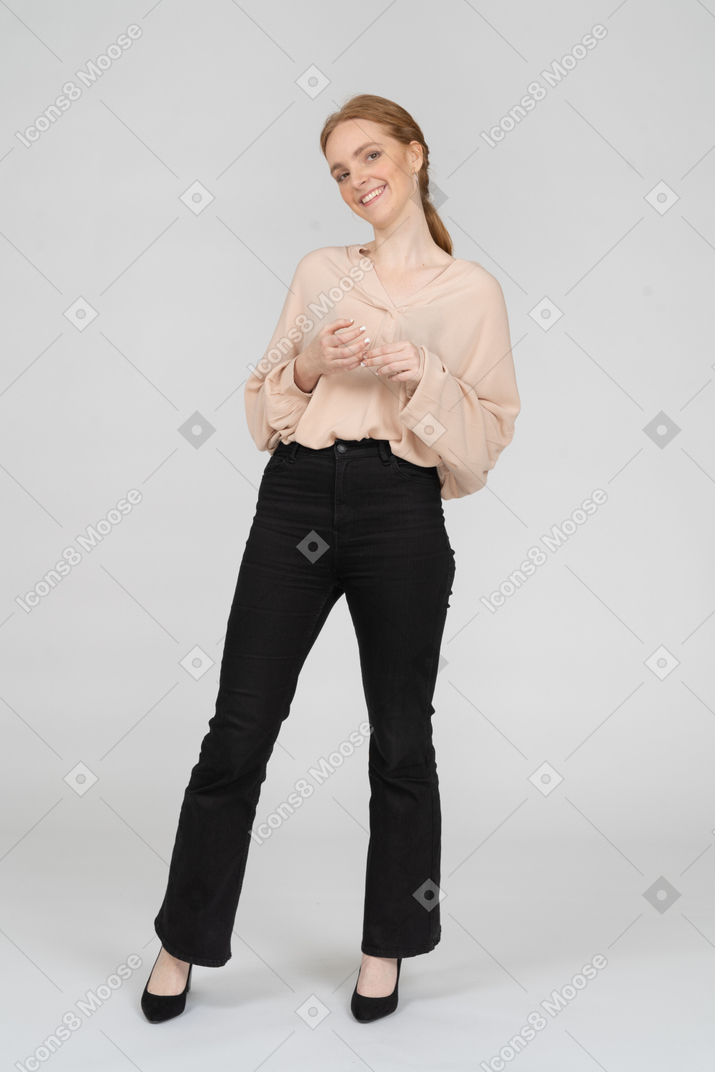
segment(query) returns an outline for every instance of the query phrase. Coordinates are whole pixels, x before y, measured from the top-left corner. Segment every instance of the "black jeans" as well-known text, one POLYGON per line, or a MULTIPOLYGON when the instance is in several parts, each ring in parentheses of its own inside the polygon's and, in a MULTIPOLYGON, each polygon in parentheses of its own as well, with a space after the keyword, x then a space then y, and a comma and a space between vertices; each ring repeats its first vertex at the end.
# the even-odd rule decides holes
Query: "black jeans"
POLYGON ((230 939, 242 887, 252 827, 268 761, 283 721, 287 718, 301 668, 336 601, 345 593, 356 634, 370 730, 368 752, 370 838, 368 850, 361 952, 380 957, 408 957, 431 951, 441 938, 439 907, 441 813, 431 720, 441 641, 455 573, 455 559, 446 531, 437 469, 417 466, 392 454, 388 441, 367 439, 356 441, 339 440, 322 450, 281 442, 265 467, 228 621, 216 707, 183 798, 164 900, 154 923, 164 948, 173 956, 198 965, 221 966, 231 958, 230 939))

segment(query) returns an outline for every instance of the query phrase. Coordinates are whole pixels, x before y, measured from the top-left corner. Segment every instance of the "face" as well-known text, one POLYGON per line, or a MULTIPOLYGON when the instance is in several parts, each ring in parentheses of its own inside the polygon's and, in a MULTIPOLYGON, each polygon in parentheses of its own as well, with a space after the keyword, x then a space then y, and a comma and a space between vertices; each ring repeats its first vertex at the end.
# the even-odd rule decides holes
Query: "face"
POLYGON ((422 165, 422 150, 417 140, 406 146, 389 136, 385 127, 373 121, 359 119, 342 121, 331 133, 326 144, 326 156, 331 176, 338 186, 343 199, 353 212, 380 229, 397 221, 410 199, 421 205, 421 198, 413 173, 422 165), (372 194, 366 204, 362 199, 372 194))

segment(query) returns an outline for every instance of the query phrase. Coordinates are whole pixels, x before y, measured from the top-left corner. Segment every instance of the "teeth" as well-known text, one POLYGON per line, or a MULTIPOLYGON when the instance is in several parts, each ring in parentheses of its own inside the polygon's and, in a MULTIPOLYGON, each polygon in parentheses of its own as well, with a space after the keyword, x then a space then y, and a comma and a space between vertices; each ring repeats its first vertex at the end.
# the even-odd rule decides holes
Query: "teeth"
POLYGON ((362 201, 363 204, 367 204, 383 190, 384 186, 371 192, 371 194, 365 197, 362 201))

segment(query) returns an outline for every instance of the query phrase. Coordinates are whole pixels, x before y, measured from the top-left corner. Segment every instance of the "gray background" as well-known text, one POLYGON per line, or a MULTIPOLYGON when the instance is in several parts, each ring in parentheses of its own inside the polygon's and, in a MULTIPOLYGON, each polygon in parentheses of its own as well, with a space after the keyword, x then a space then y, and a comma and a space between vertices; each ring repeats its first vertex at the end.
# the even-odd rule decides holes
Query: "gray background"
MULTIPOLYGON (((0 850, 3 1067, 25 1060, 132 953, 144 962, 50 1058, 52 1069, 183 1069, 226 1058, 246 1069, 474 1069, 488 1063, 538 1009, 547 1025, 505 1068, 577 1072, 703 1067, 713 1059, 715 952, 713 593, 712 542, 715 484, 711 321, 715 228, 713 213, 713 9, 701 2, 547 3, 242 3, 12 3, 1 4, 0 266, 3 292, 0 479, 4 522, 0 651, 2 659, 3 821, 0 850), (481 262, 505 289, 522 408, 513 441, 480 493, 444 504, 457 570, 435 699, 435 737, 443 802, 443 941, 430 956, 404 961, 398 1013, 365 1030, 347 1010, 358 964, 367 830, 367 749, 359 749, 262 845, 252 845, 228 966, 196 969, 186 1014, 161 1031, 145 1022, 138 1000, 160 944, 153 932, 185 785, 213 710, 225 624, 265 462, 245 429, 243 383, 270 340, 296 262, 310 249, 373 237, 340 200, 317 143, 324 118, 355 91, 397 99, 421 124, 430 149, 434 195, 458 256, 481 262), (29 614, 16 602, 133 487, 144 498, 29 614), (482 602, 598 487, 608 499, 493 615, 482 602), (133 22, 143 33, 28 149, 16 138, 133 22), (600 952, 609 963, 553 1020, 539 1005, 600 952), (552 89, 541 74, 600 22, 608 35, 552 89), (494 149, 480 135, 506 116, 536 79, 547 94, 494 149), (198 447, 177 430, 197 414, 215 430, 198 447), (196 214, 180 198, 197 180, 214 198, 196 214), (196 680, 180 663, 197 645, 213 663, 196 680), (98 314, 81 328, 64 314, 81 298, 98 314), (529 780, 546 762, 563 781, 529 780), (538 315, 546 299, 563 315, 538 315)), ((341 600, 309 657, 264 785, 256 821, 265 821, 317 761, 339 747, 366 716, 352 623, 341 600)))

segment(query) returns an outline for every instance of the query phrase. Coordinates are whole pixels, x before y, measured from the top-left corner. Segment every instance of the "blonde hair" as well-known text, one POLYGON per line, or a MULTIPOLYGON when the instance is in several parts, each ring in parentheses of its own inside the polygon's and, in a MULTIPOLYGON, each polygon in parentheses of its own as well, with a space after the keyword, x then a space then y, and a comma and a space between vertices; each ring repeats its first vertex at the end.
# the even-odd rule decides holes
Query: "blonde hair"
POLYGON ((429 196, 429 151, 420 127, 406 110, 391 100, 371 94, 358 94, 349 99, 342 107, 327 118, 320 135, 320 146, 325 157, 328 137, 339 123, 352 119, 365 119, 382 124, 394 139, 407 146, 413 141, 419 142, 423 151, 422 167, 417 174, 422 205, 431 236, 437 245, 452 256, 452 240, 429 196))

